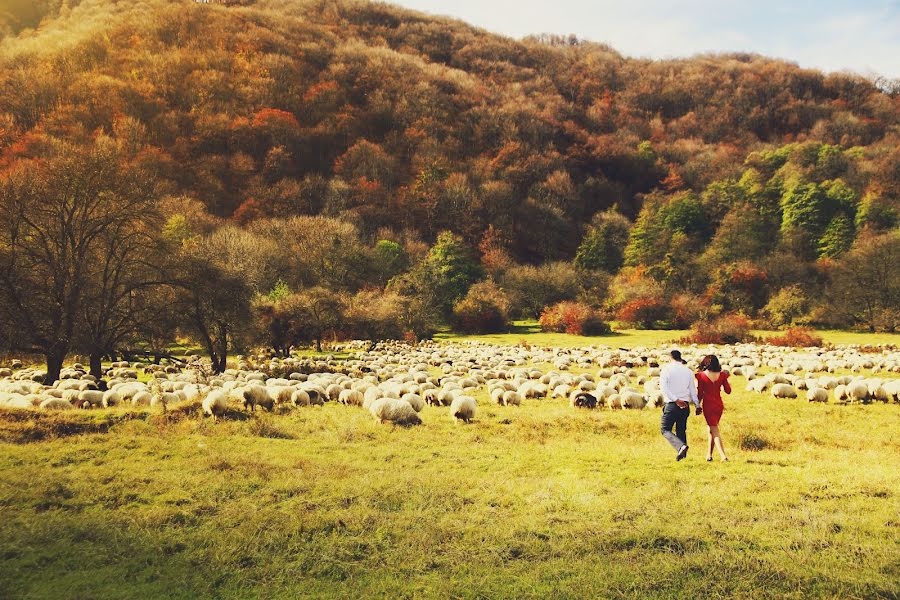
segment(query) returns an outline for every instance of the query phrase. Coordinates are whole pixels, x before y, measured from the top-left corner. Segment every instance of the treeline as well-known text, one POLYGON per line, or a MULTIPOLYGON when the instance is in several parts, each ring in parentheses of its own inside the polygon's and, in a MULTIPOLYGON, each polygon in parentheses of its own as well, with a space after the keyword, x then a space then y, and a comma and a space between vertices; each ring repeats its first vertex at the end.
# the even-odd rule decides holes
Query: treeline
POLYGON ((777 325, 798 322, 894 330, 898 316, 896 237, 900 191, 900 96, 895 82, 813 71, 753 55, 701 56, 686 60, 650 61, 625 58, 606 46, 551 35, 515 41, 460 23, 376 3, 272 0, 224 5, 176 1, 50 0, 8 5, 0 42, 0 183, 3 193, 4 344, 60 357, 76 349, 98 357, 127 343, 166 344, 179 332, 202 341, 219 366, 227 350, 259 342, 278 348, 331 336, 427 336, 441 322, 468 330, 502 329, 512 316, 545 317, 548 327, 597 331, 609 319, 646 327, 682 326, 723 313, 739 313, 777 325), (91 230, 78 242, 69 230, 91 230))

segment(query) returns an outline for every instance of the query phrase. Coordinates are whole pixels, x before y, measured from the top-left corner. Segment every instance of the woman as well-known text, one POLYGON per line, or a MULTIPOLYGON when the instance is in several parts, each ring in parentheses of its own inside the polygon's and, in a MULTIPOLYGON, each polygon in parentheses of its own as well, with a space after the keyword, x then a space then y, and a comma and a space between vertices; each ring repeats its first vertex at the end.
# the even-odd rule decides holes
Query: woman
POLYGON ((706 460, 711 462, 714 445, 718 450, 722 460, 727 462, 728 458, 725 453, 718 426, 724 407, 721 395, 721 389, 730 395, 731 387, 728 381, 729 373, 722 371, 719 361, 715 355, 707 355, 702 360, 699 366, 699 371, 696 375, 698 397, 700 401, 702 410, 709 429, 708 450, 706 460))

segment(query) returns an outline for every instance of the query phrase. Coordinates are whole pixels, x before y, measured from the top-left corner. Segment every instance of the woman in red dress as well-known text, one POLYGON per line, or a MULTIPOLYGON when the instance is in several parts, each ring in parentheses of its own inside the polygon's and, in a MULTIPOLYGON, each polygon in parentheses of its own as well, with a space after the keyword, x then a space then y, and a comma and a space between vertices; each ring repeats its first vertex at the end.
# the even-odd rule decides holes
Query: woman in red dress
POLYGON ((711 462, 714 445, 717 448, 723 461, 729 460, 725 453, 718 426, 724 407, 721 395, 721 389, 730 395, 731 389, 728 379, 729 375, 727 371, 722 371, 720 363, 715 355, 707 355, 702 360, 699 366, 699 370, 696 376, 698 397, 709 429, 708 450, 706 460, 711 462))

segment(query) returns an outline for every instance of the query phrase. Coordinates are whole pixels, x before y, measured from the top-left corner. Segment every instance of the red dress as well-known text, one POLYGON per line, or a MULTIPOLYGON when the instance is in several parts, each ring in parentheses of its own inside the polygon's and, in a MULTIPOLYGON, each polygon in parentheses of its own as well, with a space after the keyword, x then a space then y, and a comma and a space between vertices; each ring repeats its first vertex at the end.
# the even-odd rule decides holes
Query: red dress
POLYGON ((702 404, 703 414, 709 426, 717 426, 724 409, 721 393, 722 388, 727 394, 731 394, 731 387, 728 381, 728 371, 721 372, 717 380, 713 382, 703 371, 696 373, 698 397, 702 404))

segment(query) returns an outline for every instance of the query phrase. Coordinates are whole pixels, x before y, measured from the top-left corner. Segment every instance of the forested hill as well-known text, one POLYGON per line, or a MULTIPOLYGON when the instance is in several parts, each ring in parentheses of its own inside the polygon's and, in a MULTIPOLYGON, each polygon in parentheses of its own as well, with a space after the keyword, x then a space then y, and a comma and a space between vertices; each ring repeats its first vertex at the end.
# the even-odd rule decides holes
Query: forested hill
MULTIPOLYGON (((429 244, 442 229, 453 230, 474 246, 488 239, 525 263, 573 258, 594 214, 612 207, 633 221, 645 206, 642 227, 660 230, 644 248, 633 238, 628 261, 650 265, 668 253, 672 231, 686 234, 696 253, 706 248, 731 210, 739 208, 752 223, 803 233, 793 250, 813 257, 845 251, 861 226, 891 227, 900 183, 900 97, 859 76, 823 73, 755 55, 733 54, 660 61, 627 58, 605 45, 552 36, 516 41, 450 19, 438 18, 380 3, 285 0, 199 3, 191 1, 13 0, 0 20, 0 169, 40 155, 52 137, 85 142, 101 131, 142 148, 142 159, 157 172, 165 195, 198 198, 212 214, 244 224, 265 216, 321 214, 346 218, 373 236, 378 229, 409 230, 429 244)), ((772 248, 749 250, 754 259, 772 248)))

